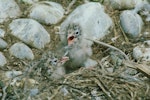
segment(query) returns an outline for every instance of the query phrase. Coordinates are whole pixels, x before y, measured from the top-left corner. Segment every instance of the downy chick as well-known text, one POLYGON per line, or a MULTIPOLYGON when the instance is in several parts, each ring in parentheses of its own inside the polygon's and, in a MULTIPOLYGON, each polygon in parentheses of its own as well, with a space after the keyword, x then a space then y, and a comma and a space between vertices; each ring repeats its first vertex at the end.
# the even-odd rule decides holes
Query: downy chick
POLYGON ((43 54, 41 59, 40 60, 41 64, 40 62, 41 65, 38 66, 41 66, 43 75, 47 75, 46 76, 51 78, 52 79, 59 79, 63 77, 66 73, 64 66, 63 66, 65 62, 69 60, 69 58, 65 56, 61 55, 58 54, 60 53, 56 53, 49 51, 48 52, 43 54))
POLYGON ((66 42, 67 40, 68 51, 69 61, 65 63, 65 66, 67 71, 76 69, 80 67, 83 67, 85 62, 92 54, 92 50, 90 45, 87 45, 89 44, 85 42, 88 41, 83 37, 81 27, 77 24, 70 24, 67 29, 67 31, 66 35, 67 39, 66 42))

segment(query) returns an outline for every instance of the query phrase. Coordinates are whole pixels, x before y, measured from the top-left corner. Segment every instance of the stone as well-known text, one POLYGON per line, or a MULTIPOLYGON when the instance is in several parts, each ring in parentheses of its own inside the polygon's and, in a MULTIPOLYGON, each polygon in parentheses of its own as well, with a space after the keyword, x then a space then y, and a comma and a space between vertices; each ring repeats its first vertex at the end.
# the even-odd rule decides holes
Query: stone
POLYGON ((8 46, 7 42, 6 42, 2 39, 0 37, 0 49, 4 49, 8 46))
POLYGON ((48 25, 52 24, 56 24, 57 23, 61 20, 64 15, 65 10, 63 8, 60 4, 54 2, 44 1, 43 2, 35 3, 31 8, 29 12, 30 12, 29 15, 29 17, 34 19, 40 22, 41 23, 48 25))
POLYGON ((23 59, 33 60, 34 58, 33 52, 32 51, 28 46, 23 43, 15 43, 15 44, 11 46, 9 50, 10 54, 16 57, 16 58, 23 59))
POLYGON ((16 18, 21 15, 21 12, 19 7, 15 1, 13 0, 0 0, 0 23, 4 23, 3 22, 8 20, 10 18, 16 18))
POLYGON ((3 38, 5 34, 5 31, 2 29, 0 29, 0 38, 3 38))
POLYGON ((146 20, 145 18, 146 21, 150 21, 150 4, 148 3, 140 3, 142 4, 138 4, 134 9, 134 10, 142 15, 146 16, 146 20))
POLYGON ((146 40, 145 42, 144 40, 144 44, 148 45, 150 48, 150 40, 146 40))
POLYGON ((11 71, 6 71, 5 76, 8 78, 13 78, 17 76, 22 74, 22 71, 19 71, 13 70, 11 71))
POLYGON ((1 67, 5 65, 7 62, 5 57, 1 51, 0 54, 0 65, 1 67))
POLYGON ((148 1, 146 0, 108 0, 106 1, 110 2, 110 5, 115 9, 119 9, 117 10, 124 9, 131 9, 135 7, 137 5, 148 1))
POLYGON ((30 96, 34 96, 38 94, 39 92, 40 91, 36 88, 32 89, 30 91, 30 96))
POLYGON ((13 20, 9 25, 9 27, 12 32, 10 34, 18 38, 29 45, 30 45, 36 48, 40 49, 44 48, 45 45, 50 42, 50 35, 44 28, 41 24, 36 21, 32 19, 15 19, 17 20, 13 20))
POLYGON ((134 38, 138 37, 142 30, 143 22, 141 17, 135 12, 131 10, 126 10, 122 12, 120 16, 120 23, 123 30, 126 34, 133 38, 134 38))
POLYGON ((139 45, 141 46, 135 46, 137 47, 133 48, 133 58, 137 60, 148 61, 150 61, 150 47, 146 47, 143 45, 139 45))

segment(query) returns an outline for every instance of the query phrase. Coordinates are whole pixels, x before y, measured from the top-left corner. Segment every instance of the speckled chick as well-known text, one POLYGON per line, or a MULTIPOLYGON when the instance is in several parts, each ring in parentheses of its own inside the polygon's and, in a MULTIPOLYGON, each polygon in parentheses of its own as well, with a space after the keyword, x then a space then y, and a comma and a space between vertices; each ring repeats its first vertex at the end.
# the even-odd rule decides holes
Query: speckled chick
POLYGON ((65 67, 63 66, 65 62, 69 60, 69 58, 65 56, 58 54, 60 53, 55 53, 50 51, 48 52, 47 52, 43 54, 41 59, 40 60, 40 64, 37 66, 41 66, 43 75, 45 75, 50 78, 53 79, 59 79, 61 78, 66 74, 65 67))

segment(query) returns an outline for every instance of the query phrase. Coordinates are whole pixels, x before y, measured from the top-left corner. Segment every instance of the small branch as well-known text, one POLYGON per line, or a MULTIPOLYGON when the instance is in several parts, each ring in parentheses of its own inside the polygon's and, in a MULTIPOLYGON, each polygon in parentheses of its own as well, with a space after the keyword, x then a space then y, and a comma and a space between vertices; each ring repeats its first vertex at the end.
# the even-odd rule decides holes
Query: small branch
POLYGON ((88 97, 86 98, 91 99, 87 94, 77 89, 73 88, 72 89, 72 90, 82 95, 81 97, 88 97))
POLYGON ((145 74, 149 79, 150 77, 150 70, 149 66, 148 66, 144 64, 138 64, 134 62, 130 61, 123 61, 123 64, 131 68, 137 69, 138 70, 142 73, 145 74))
POLYGON ((98 81, 95 77, 94 79, 95 83, 99 86, 100 89, 102 89, 102 91, 106 94, 109 99, 110 100, 112 100, 112 98, 110 94, 111 93, 107 91, 100 81, 98 81))
POLYGON ((71 8, 73 5, 74 3, 75 5, 76 0, 72 0, 70 4, 69 2, 68 8, 67 6, 65 14, 68 14, 69 13, 71 8))
POLYGON ((59 90, 63 87, 61 86, 59 86, 55 91, 53 95, 48 99, 53 100, 53 97, 54 99, 57 94, 58 94, 59 90))
POLYGON ((9 85, 5 86, 2 90, 3 90, 3 93, 2 100, 5 100, 6 96, 7 95, 6 90, 8 86, 9 85))
POLYGON ((120 27, 120 28, 123 35, 126 42, 130 42, 129 41, 125 33, 120 24, 117 25, 120 27))
POLYGON ((108 47, 119 52, 124 56, 126 60, 129 60, 128 56, 121 50, 113 46, 106 43, 100 41, 87 38, 86 39, 94 42, 104 46, 107 47, 108 47))

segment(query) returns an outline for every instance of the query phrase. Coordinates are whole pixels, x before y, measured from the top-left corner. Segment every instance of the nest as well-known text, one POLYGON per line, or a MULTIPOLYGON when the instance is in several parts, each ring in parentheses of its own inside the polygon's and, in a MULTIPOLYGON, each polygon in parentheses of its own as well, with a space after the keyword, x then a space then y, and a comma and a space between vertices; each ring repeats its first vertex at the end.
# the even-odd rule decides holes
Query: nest
MULTIPOLYGON (((134 99, 132 100, 141 99, 146 99, 150 98, 150 94, 149 93, 150 91, 149 86, 150 86, 149 82, 149 78, 146 77, 142 74, 138 72, 135 73, 137 74, 129 75, 125 74, 126 72, 129 68, 125 65, 118 66, 119 68, 113 72, 108 71, 108 69, 113 67, 114 65, 111 64, 108 59, 110 58, 106 57, 104 61, 100 61, 99 64, 100 65, 89 69, 87 68, 82 68, 72 73, 68 74, 60 81, 53 81, 55 85, 55 87, 49 82, 50 84, 47 85, 47 89, 49 87, 48 91, 49 91, 45 97, 45 98, 49 98, 51 100, 59 100, 63 98, 63 100, 110 100, 121 100, 134 99), (50 92, 51 90, 51 94, 50 92)), ((42 97, 40 94, 36 99, 42 97)))
MULTIPOLYGON (((111 56, 107 56, 102 59, 102 60, 98 61, 99 63, 97 66, 89 68, 85 68, 83 67, 71 73, 67 74, 61 79, 56 80, 54 79, 49 79, 49 78, 38 73, 38 70, 33 68, 33 67, 29 70, 28 71, 26 75, 21 78, 23 79, 18 86, 17 84, 13 85, 9 84, 2 90, 8 100, 24 99, 33 100, 124 100, 131 99, 135 100, 140 99, 149 99, 150 97, 150 83, 148 73, 143 71, 144 75, 137 70, 129 68, 128 66, 135 66, 134 64, 129 61, 123 60, 121 64, 117 64, 112 62, 112 58, 111 56), (30 90, 33 88, 37 88, 39 89, 39 93, 37 95, 33 96, 30 95, 30 90), (37 81, 37 83, 35 82, 31 82, 31 78, 37 81), (133 72, 129 74, 128 75, 129 70, 133 72)), ((142 66, 139 63, 138 66, 142 66)))

